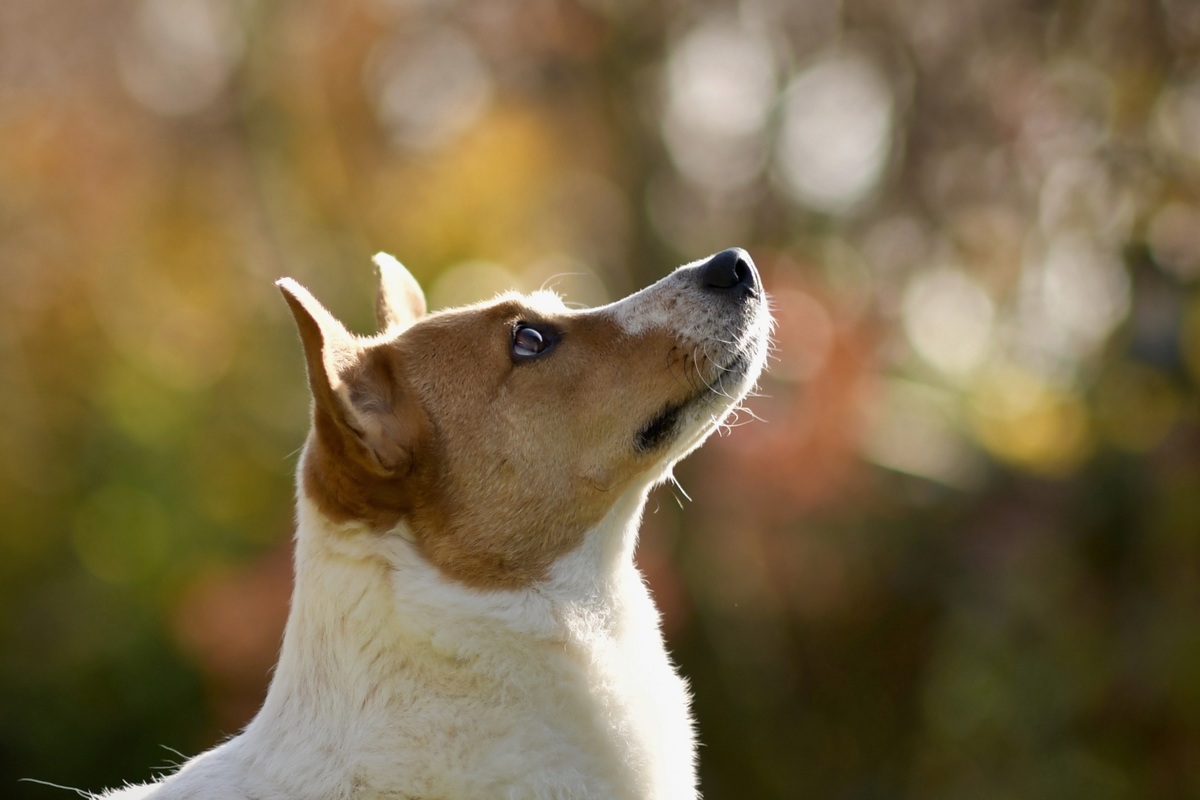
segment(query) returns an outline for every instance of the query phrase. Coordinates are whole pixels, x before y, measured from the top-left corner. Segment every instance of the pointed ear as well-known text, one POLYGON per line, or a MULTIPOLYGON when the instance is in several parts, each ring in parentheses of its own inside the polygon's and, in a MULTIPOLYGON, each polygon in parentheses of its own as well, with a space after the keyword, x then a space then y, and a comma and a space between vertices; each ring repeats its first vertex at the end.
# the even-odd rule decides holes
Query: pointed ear
POLYGON ((425 296, 417 281, 399 261, 389 254, 381 252, 372 257, 377 268, 379 277, 379 287, 376 306, 376 317, 381 331, 397 332, 406 328, 425 315, 427 310, 425 296))
POLYGON ((327 442, 360 454, 374 470, 384 475, 406 471, 411 462, 410 428, 398 417, 391 371, 376 350, 365 347, 302 286, 289 277, 276 282, 295 317, 304 349, 310 386, 314 400, 318 434, 337 437, 338 442, 327 442), (332 426, 322 426, 322 415, 332 426))
POLYGON ((352 334, 304 287, 291 278, 282 278, 276 282, 292 312, 302 341, 311 391, 319 407, 332 411, 339 409, 340 402, 336 392, 341 386, 341 373, 356 362, 361 348, 352 334))

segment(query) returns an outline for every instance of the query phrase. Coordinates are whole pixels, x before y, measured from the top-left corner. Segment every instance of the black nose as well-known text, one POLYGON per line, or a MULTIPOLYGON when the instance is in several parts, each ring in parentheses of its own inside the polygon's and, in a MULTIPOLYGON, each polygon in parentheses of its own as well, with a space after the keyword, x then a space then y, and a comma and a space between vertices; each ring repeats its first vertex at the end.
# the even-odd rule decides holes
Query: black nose
POLYGON ((730 248, 714 255, 708 261, 701 265, 700 277, 704 288, 714 290, 729 290, 740 289, 752 291, 758 287, 758 277, 753 261, 747 252, 740 248, 730 248))

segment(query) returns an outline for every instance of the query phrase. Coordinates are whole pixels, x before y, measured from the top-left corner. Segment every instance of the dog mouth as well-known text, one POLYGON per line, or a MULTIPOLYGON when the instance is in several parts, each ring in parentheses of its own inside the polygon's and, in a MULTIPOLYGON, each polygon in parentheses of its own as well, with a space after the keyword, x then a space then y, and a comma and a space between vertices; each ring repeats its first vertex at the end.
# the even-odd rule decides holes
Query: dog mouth
POLYGON ((656 450, 675 438, 683 412, 691 400, 680 403, 669 404, 648 421, 636 434, 634 444, 637 451, 641 453, 648 453, 656 450))
POLYGON ((666 458, 682 457, 722 425, 738 408, 765 365, 772 324, 768 302, 756 269, 747 252, 734 247, 702 261, 683 266, 655 284, 609 307, 625 332, 634 335, 656 328, 674 338, 674 348, 668 357, 669 368, 682 391, 662 398, 663 404, 635 430, 632 444, 636 452, 666 458))
POLYGON ((670 402, 653 415, 635 434, 634 445, 636 451, 645 454, 659 450, 680 436, 687 426, 687 420, 693 416, 693 411, 703 414, 701 407, 722 404, 729 407, 718 413, 713 413, 706 421, 705 427, 717 425, 729 409, 736 405, 741 393, 740 387, 746 377, 751 359, 747 353, 739 351, 725 364, 713 363, 715 375, 682 401, 670 402))

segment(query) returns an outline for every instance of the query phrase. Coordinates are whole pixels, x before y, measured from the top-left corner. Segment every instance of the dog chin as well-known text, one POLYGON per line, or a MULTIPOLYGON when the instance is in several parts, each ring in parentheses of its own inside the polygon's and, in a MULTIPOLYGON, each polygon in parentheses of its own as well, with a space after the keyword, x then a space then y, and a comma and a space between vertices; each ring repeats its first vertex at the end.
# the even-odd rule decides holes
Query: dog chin
POLYGON ((682 401, 668 403, 644 424, 635 434, 635 447, 639 452, 648 453, 661 449, 671 449, 671 445, 681 441, 690 442, 694 439, 699 442, 724 422, 745 397, 759 370, 754 368, 755 377, 750 375, 754 360, 748 353, 738 352, 727 363, 717 365, 713 376, 707 379, 704 386, 682 401))
POLYGON ((671 432, 662 442, 666 464, 673 464, 695 450, 713 433, 729 422, 757 381, 763 366, 760 352, 765 345, 757 342, 748 350, 738 351, 731 360, 719 368, 719 374, 706 388, 679 405, 665 410, 649 424, 663 424, 662 418, 673 413, 671 432))

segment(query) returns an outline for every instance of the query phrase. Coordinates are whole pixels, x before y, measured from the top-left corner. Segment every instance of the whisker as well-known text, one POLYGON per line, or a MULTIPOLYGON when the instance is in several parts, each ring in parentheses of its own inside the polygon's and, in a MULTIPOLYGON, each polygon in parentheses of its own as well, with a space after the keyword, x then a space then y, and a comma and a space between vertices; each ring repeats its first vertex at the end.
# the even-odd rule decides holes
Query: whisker
POLYGON ((71 792, 87 800, 94 800, 100 796, 90 792, 79 788, 62 785, 43 780, 31 778, 19 778, 18 782, 28 783, 71 792))
POLYGON ((180 751, 165 744, 161 744, 160 747, 168 752, 177 756, 185 761, 188 760, 189 757, 180 751))
POLYGON ((544 280, 540 286, 539 291, 555 291, 555 290, 551 282, 559 280, 563 278, 568 277, 584 275, 586 273, 578 272, 560 272, 551 275, 544 280))
MULTIPOLYGON (((680 494, 689 502, 694 502, 678 480, 673 471, 668 473, 667 480, 674 488, 680 494)), ((676 500, 682 510, 683 504, 679 500, 677 495, 676 500)))

